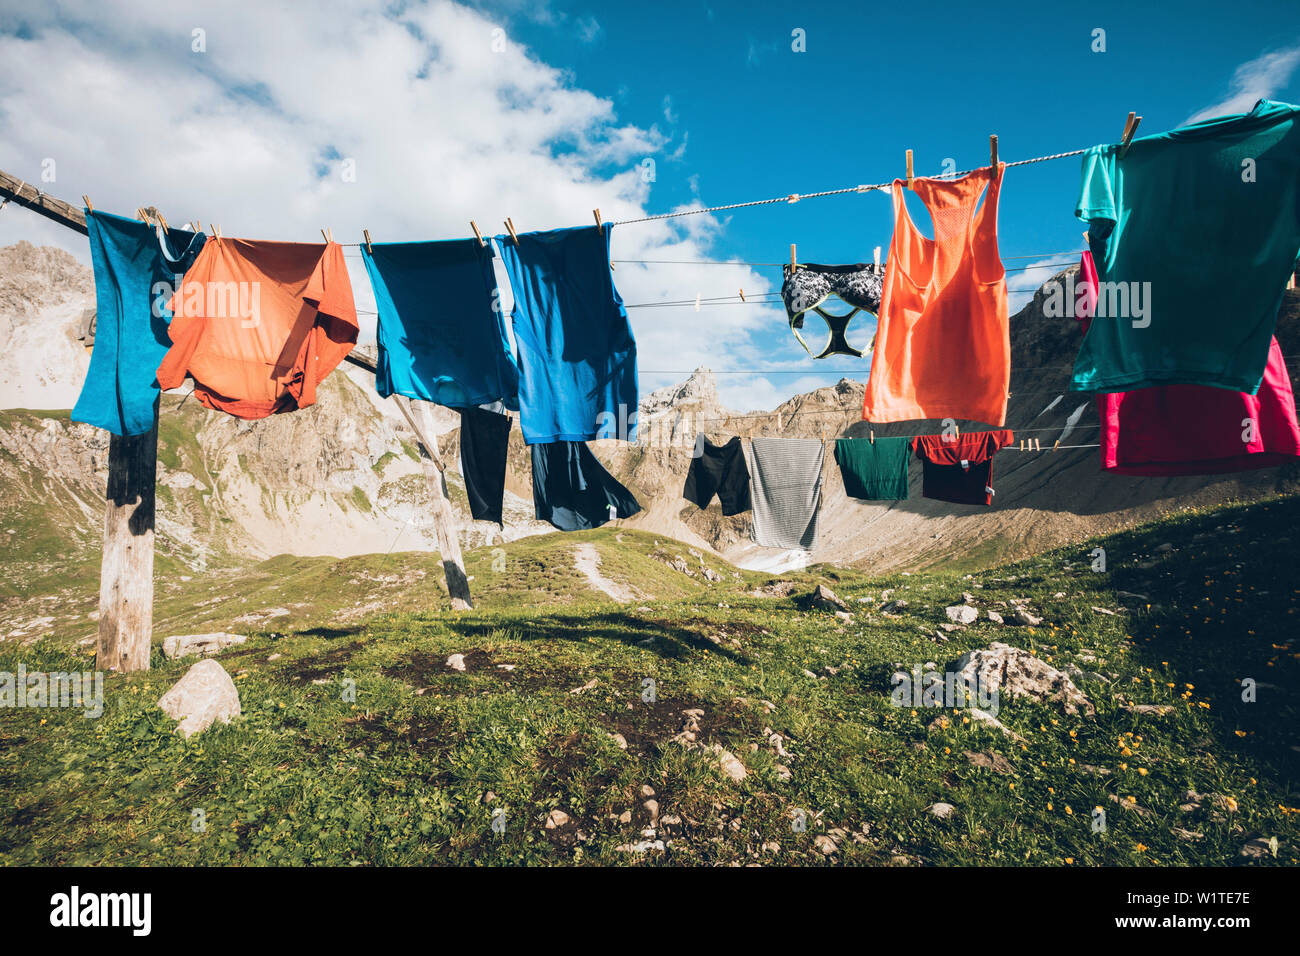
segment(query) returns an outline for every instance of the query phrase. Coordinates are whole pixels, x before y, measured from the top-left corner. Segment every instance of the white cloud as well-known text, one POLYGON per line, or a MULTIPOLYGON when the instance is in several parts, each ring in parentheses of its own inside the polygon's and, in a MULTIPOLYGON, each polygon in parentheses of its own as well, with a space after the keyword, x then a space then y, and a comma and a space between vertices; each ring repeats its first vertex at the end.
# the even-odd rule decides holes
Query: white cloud
POLYGON ((1229 85, 1229 94, 1224 100, 1196 112, 1184 121, 1184 125, 1220 116, 1251 111, 1258 99, 1271 97, 1275 92, 1285 87, 1300 64, 1300 43, 1292 46, 1266 53, 1238 66, 1229 85))
POLYGON ((1006 273, 1009 311, 1013 315, 1031 301, 1035 292, 1045 283, 1058 273, 1070 266, 1069 256, 1057 256, 1040 260, 1025 265, 1016 267, 1018 271, 1006 273))
MULTIPOLYGON (((124 213, 154 204, 173 222, 220 223, 224 234, 311 241, 327 226, 341 242, 358 241, 364 226, 378 242, 466 236, 473 218, 486 233, 500 233, 508 215, 522 231, 588 223, 596 206, 609 221, 662 211, 636 167, 642 158, 661 154, 669 139, 654 126, 617 115, 613 102, 574 85, 569 74, 541 61, 510 36, 509 25, 449 0, 400 5, 384 0, 321 0, 306 17, 299 6, 244 2, 214 6, 155 0, 111 6, 88 0, 31 7, 21 35, 0 35, 0 169, 37 180, 44 157, 56 159, 58 180, 41 188, 71 202, 88 193, 98 208, 124 213), (191 51, 193 29, 206 30, 207 52, 191 51), (504 50, 493 53, 493 30, 506 29, 504 50), (340 174, 344 162, 355 165, 356 182, 345 182, 340 174)), ((767 365, 750 343, 755 333, 785 319, 779 311, 745 306, 708 310, 706 323, 691 309, 632 310, 642 366, 648 369, 767 365)), ((626 265, 619 266, 614 279, 627 303, 770 291, 770 280, 746 266, 626 265)), ((713 259, 725 225, 708 214, 615 228, 615 259, 713 259)), ((86 240, 11 206, 0 214, 0 245, 24 239, 63 246, 86 261, 86 240)), ((792 394, 791 376, 737 383, 723 376, 723 399, 738 403, 768 387, 774 400, 792 394)), ((358 308, 374 309, 368 285, 355 250, 348 250, 358 308)), ((552 14, 532 16, 567 30, 552 14)), ((646 390, 682 375, 641 383, 646 390)))

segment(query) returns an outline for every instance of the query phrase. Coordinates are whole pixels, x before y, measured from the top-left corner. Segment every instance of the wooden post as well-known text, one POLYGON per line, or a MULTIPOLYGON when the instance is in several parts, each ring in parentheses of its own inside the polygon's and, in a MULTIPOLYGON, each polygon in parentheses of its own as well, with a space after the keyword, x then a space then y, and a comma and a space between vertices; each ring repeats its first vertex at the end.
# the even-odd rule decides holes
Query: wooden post
POLYGON ((110 436, 99 611, 99 625, 96 665, 98 669, 129 672, 149 669, 152 635, 155 493, 158 429, 157 404, 150 432, 135 436, 110 436))
POLYGON ((88 234, 83 210, 56 198, 44 194, 35 186, 0 170, 0 198, 7 199, 16 205, 30 210, 82 234, 88 234))
POLYGON ((436 436, 428 403, 412 401, 404 396, 394 395, 393 399, 421 443, 425 457, 422 461, 432 494, 434 527, 452 606, 456 610, 469 610, 473 607, 455 522, 455 516, 445 490, 445 466, 440 459, 436 436))

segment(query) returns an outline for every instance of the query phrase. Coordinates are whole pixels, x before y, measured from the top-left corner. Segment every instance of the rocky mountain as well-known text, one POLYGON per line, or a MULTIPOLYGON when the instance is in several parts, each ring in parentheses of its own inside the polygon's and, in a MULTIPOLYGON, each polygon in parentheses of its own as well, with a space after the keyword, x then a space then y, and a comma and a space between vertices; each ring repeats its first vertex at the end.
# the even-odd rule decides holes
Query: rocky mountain
MULTIPOLYGON (((851 380, 793 397, 771 413, 739 413, 722 406, 713 374, 701 368, 685 382, 644 395, 639 409, 639 443, 595 442, 592 449, 637 495, 645 510, 624 524, 713 552, 740 566, 775 569, 809 561, 885 569, 958 561, 979 566, 1121 527, 1179 507, 1254 497, 1297 486, 1295 467, 1204 478, 1146 479, 1101 475, 1095 448, 1050 451, 1053 442, 1089 445, 1097 440, 1097 416, 1092 402, 1064 391, 1079 334, 1072 320, 1045 317, 1041 292, 1011 320, 1013 376, 1007 426, 1042 441, 1042 452, 1003 451, 995 462, 995 503, 989 508, 952 505, 920 498, 920 465, 913 464, 913 496, 907 501, 872 503, 847 499, 833 458, 827 456, 821 538, 811 555, 779 553, 753 545, 748 515, 725 519, 717 506, 700 510, 679 498, 697 431, 720 443, 733 435, 810 437, 867 436, 860 412, 865 385, 851 380)), ((347 366, 327 380, 314 407, 252 423, 207 410, 182 390, 164 395, 160 429, 158 525, 160 561, 182 573, 238 565, 277 554, 340 556, 435 549, 426 484, 413 434, 389 402, 379 399, 368 374, 347 366)), ((67 573, 69 561, 97 569, 108 435, 67 418, 89 360, 80 338, 95 304, 90 271, 63 251, 20 244, 0 250, 0 408, 0 480, 0 558, 9 573, 10 594, 67 573)), ((460 475, 448 473, 449 490, 467 548, 552 531, 532 517, 530 461, 518 429, 510 437, 506 528, 470 521, 460 475)), ((1276 332, 1286 355, 1300 355, 1300 293, 1289 293, 1276 332)), ((448 463, 458 461, 458 416, 440 409, 441 451, 448 463)), ((937 432, 938 421, 875 426, 877 436, 937 432)))

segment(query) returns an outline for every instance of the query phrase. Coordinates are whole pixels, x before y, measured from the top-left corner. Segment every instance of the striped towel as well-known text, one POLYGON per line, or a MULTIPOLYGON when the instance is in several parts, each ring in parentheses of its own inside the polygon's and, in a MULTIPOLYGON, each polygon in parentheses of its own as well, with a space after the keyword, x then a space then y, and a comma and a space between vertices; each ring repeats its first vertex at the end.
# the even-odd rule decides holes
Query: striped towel
POLYGON ((817 538, 817 517, 820 504, 825 445, 817 439, 753 438, 746 447, 746 461, 751 477, 751 495, 754 518, 754 541, 764 547, 812 549, 817 538))

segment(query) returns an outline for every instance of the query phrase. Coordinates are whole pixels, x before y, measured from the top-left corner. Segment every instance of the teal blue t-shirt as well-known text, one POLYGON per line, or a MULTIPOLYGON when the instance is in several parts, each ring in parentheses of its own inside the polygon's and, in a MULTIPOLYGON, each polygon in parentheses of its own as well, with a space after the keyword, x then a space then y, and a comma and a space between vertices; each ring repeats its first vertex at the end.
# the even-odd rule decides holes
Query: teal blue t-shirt
POLYGON ((1101 285, 1097 311, 1076 358, 1071 386, 1074 391, 1110 392, 1177 383, 1213 386, 1253 394, 1260 385, 1285 285, 1300 251, 1300 107, 1261 99, 1250 113, 1220 117, 1133 141, 1123 160, 1116 145, 1094 147, 1085 153, 1076 216, 1090 222, 1089 238, 1101 285))

